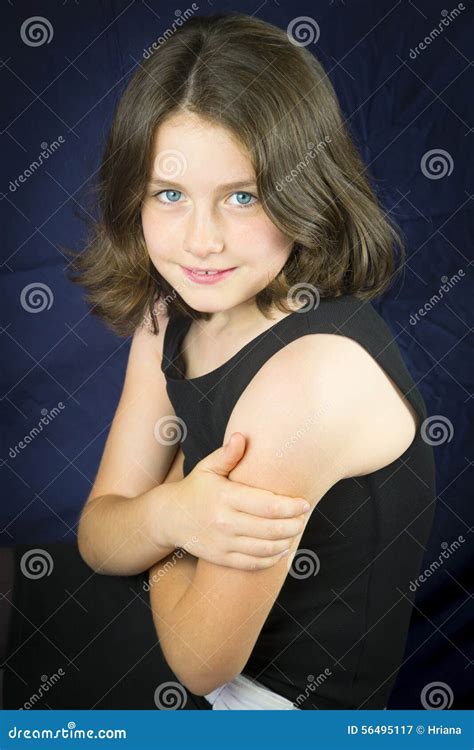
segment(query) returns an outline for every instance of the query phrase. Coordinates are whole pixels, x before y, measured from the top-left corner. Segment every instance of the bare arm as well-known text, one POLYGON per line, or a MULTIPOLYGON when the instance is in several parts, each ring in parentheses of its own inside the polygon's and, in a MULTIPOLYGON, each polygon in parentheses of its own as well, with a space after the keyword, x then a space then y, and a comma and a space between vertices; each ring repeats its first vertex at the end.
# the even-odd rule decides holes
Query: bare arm
POLYGON ((168 474, 162 484, 134 498, 115 495, 108 495, 97 497, 88 503, 81 518, 80 552, 83 558, 96 572, 108 575, 133 575, 144 571, 167 556, 175 550, 175 545, 167 540, 164 526, 159 519, 169 515, 169 504, 174 502, 174 492, 173 483, 182 479, 183 454, 179 449, 168 474), (100 528, 100 544, 97 544, 94 532, 100 528))
POLYGON ((100 574, 132 575, 147 569, 172 551, 160 522, 173 498, 172 484, 182 478, 182 454, 176 441, 172 444, 166 437, 166 426, 172 424, 175 417, 173 408, 168 398, 165 378, 161 368, 163 339, 168 320, 162 315, 158 320, 159 332, 157 337, 142 327, 134 334, 130 350, 123 389, 109 432, 96 478, 79 520, 78 537, 79 550, 86 563, 100 574))

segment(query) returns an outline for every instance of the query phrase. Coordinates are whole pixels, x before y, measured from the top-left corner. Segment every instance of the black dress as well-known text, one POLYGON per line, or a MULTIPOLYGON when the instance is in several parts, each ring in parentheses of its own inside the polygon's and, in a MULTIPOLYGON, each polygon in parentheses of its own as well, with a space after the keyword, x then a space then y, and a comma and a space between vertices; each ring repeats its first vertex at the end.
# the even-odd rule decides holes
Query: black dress
POLYGON ((263 627, 243 673, 295 703, 299 709, 374 709, 385 708, 403 657, 414 597, 409 584, 418 575, 435 511, 435 471, 433 449, 425 438, 426 406, 409 373, 387 325, 371 305, 350 295, 331 299, 321 299, 317 307, 291 313, 251 341, 222 366, 202 376, 186 380, 179 346, 192 321, 179 317, 166 326, 162 369, 166 376, 168 394, 177 416, 183 420, 187 428, 182 447, 185 458, 183 472, 185 477, 201 459, 222 445, 228 419, 239 397, 265 362, 285 345, 302 336, 319 333, 343 335, 361 344, 400 388, 421 419, 413 444, 396 460, 384 468, 363 476, 339 481, 320 499, 307 524, 292 564, 294 575, 288 575, 263 627))
MULTIPOLYGON (((307 524, 292 564, 297 575, 288 575, 264 625, 243 673, 288 699, 301 709, 369 709, 385 707, 402 661, 414 596, 408 584, 418 575, 435 512, 435 473, 432 447, 423 439, 424 424, 420 424, 413 442, 401 457, 385 468, 364 476, 340 481, 320 500, 307 524), (317 560, 318 575, 305 574, 317 560)), ((98 576, 82 561, 75 545, 36 545, 49 552, 55 562, 52 574, 34 581, 16 574, 14 595, 16 609, 12 617, 10 651, 5 677, 5 708, 19 708, 40 687, 43 675, 51 676, 61 665, 65 673, 34 708, 157 708, 156 691, 177 680, 165 662, 153 626, 149 597, 143 585, 148 576, 98 576)), ((338 334, 355 339, 372 355, 409 400, 423 423, 427 416, 425 404, 408 371, 390 331, 370 303, 349 296, 320 300, 318 308, 291 313, 250 342, 222 366, 198 378, 184 379, 180 344, 192 320, 183 318, 170 319, 165 334, 162 368, 166 376, 168 393, 176 413, 188 426, 183 443, 185 477, 204 456, 221 446, 229 416, 244 389, 267 360, 291 341, 312 333, 338 334)), ((185 692, 185 698, 175 698, 183 709, 211 709, 205 698, 185 692)), ((29 547, 15 548, 17 568, 29 547)))

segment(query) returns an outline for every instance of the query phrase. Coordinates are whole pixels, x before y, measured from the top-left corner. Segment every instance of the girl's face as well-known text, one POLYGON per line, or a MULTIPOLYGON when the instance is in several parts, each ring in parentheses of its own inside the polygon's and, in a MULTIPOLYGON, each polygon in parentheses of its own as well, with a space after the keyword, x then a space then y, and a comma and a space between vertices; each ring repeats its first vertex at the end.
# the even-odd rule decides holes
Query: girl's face
POLYGON ((274 225, 264 211, 258 197, 254 169, 248 156, 227 129, 211 124, 195 115, 179 114, 160 125, 155 138, 152 175, 141 211, 144 236, 151 260, 158 271, 192 309, 203 312, 216 313, 224 312, 223 320, 242 321, 254 306, 254 298, 281 270, 292 250, 293 242, 274 225), (184 268, 206 270, 236 269, 211 284, 199 283, 185 273, 184 268))

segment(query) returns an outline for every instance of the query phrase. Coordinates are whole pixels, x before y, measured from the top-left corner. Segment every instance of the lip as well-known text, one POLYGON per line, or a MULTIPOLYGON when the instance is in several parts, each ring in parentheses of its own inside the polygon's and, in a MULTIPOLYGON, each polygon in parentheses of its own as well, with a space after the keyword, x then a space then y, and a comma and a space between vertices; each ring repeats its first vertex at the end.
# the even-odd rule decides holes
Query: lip
MULTIPOLYGON (((233 271, 236 270, 236 267, 229 268, 210 275, 196 274, 189 268, 181 266, 181 268, 186 277, 190 279, 194 282, 198 284, 208 285, 216 283, 230 276, 233 271)), ((207 270, 206 268, 201 270, 207 270)))

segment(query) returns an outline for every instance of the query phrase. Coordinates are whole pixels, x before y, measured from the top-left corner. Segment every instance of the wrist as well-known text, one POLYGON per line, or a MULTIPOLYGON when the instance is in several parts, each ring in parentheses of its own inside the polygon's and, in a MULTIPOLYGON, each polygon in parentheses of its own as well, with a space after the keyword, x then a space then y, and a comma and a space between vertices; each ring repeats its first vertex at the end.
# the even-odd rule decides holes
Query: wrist
POLYGON ((177 521, 178 496, 180 481, 175 482, 169 482, 156 486, 151 492, 151 523, 152 535, 156 544, 168 548, 172 551, 180 546, 179 537, 179 525, 177 521))

